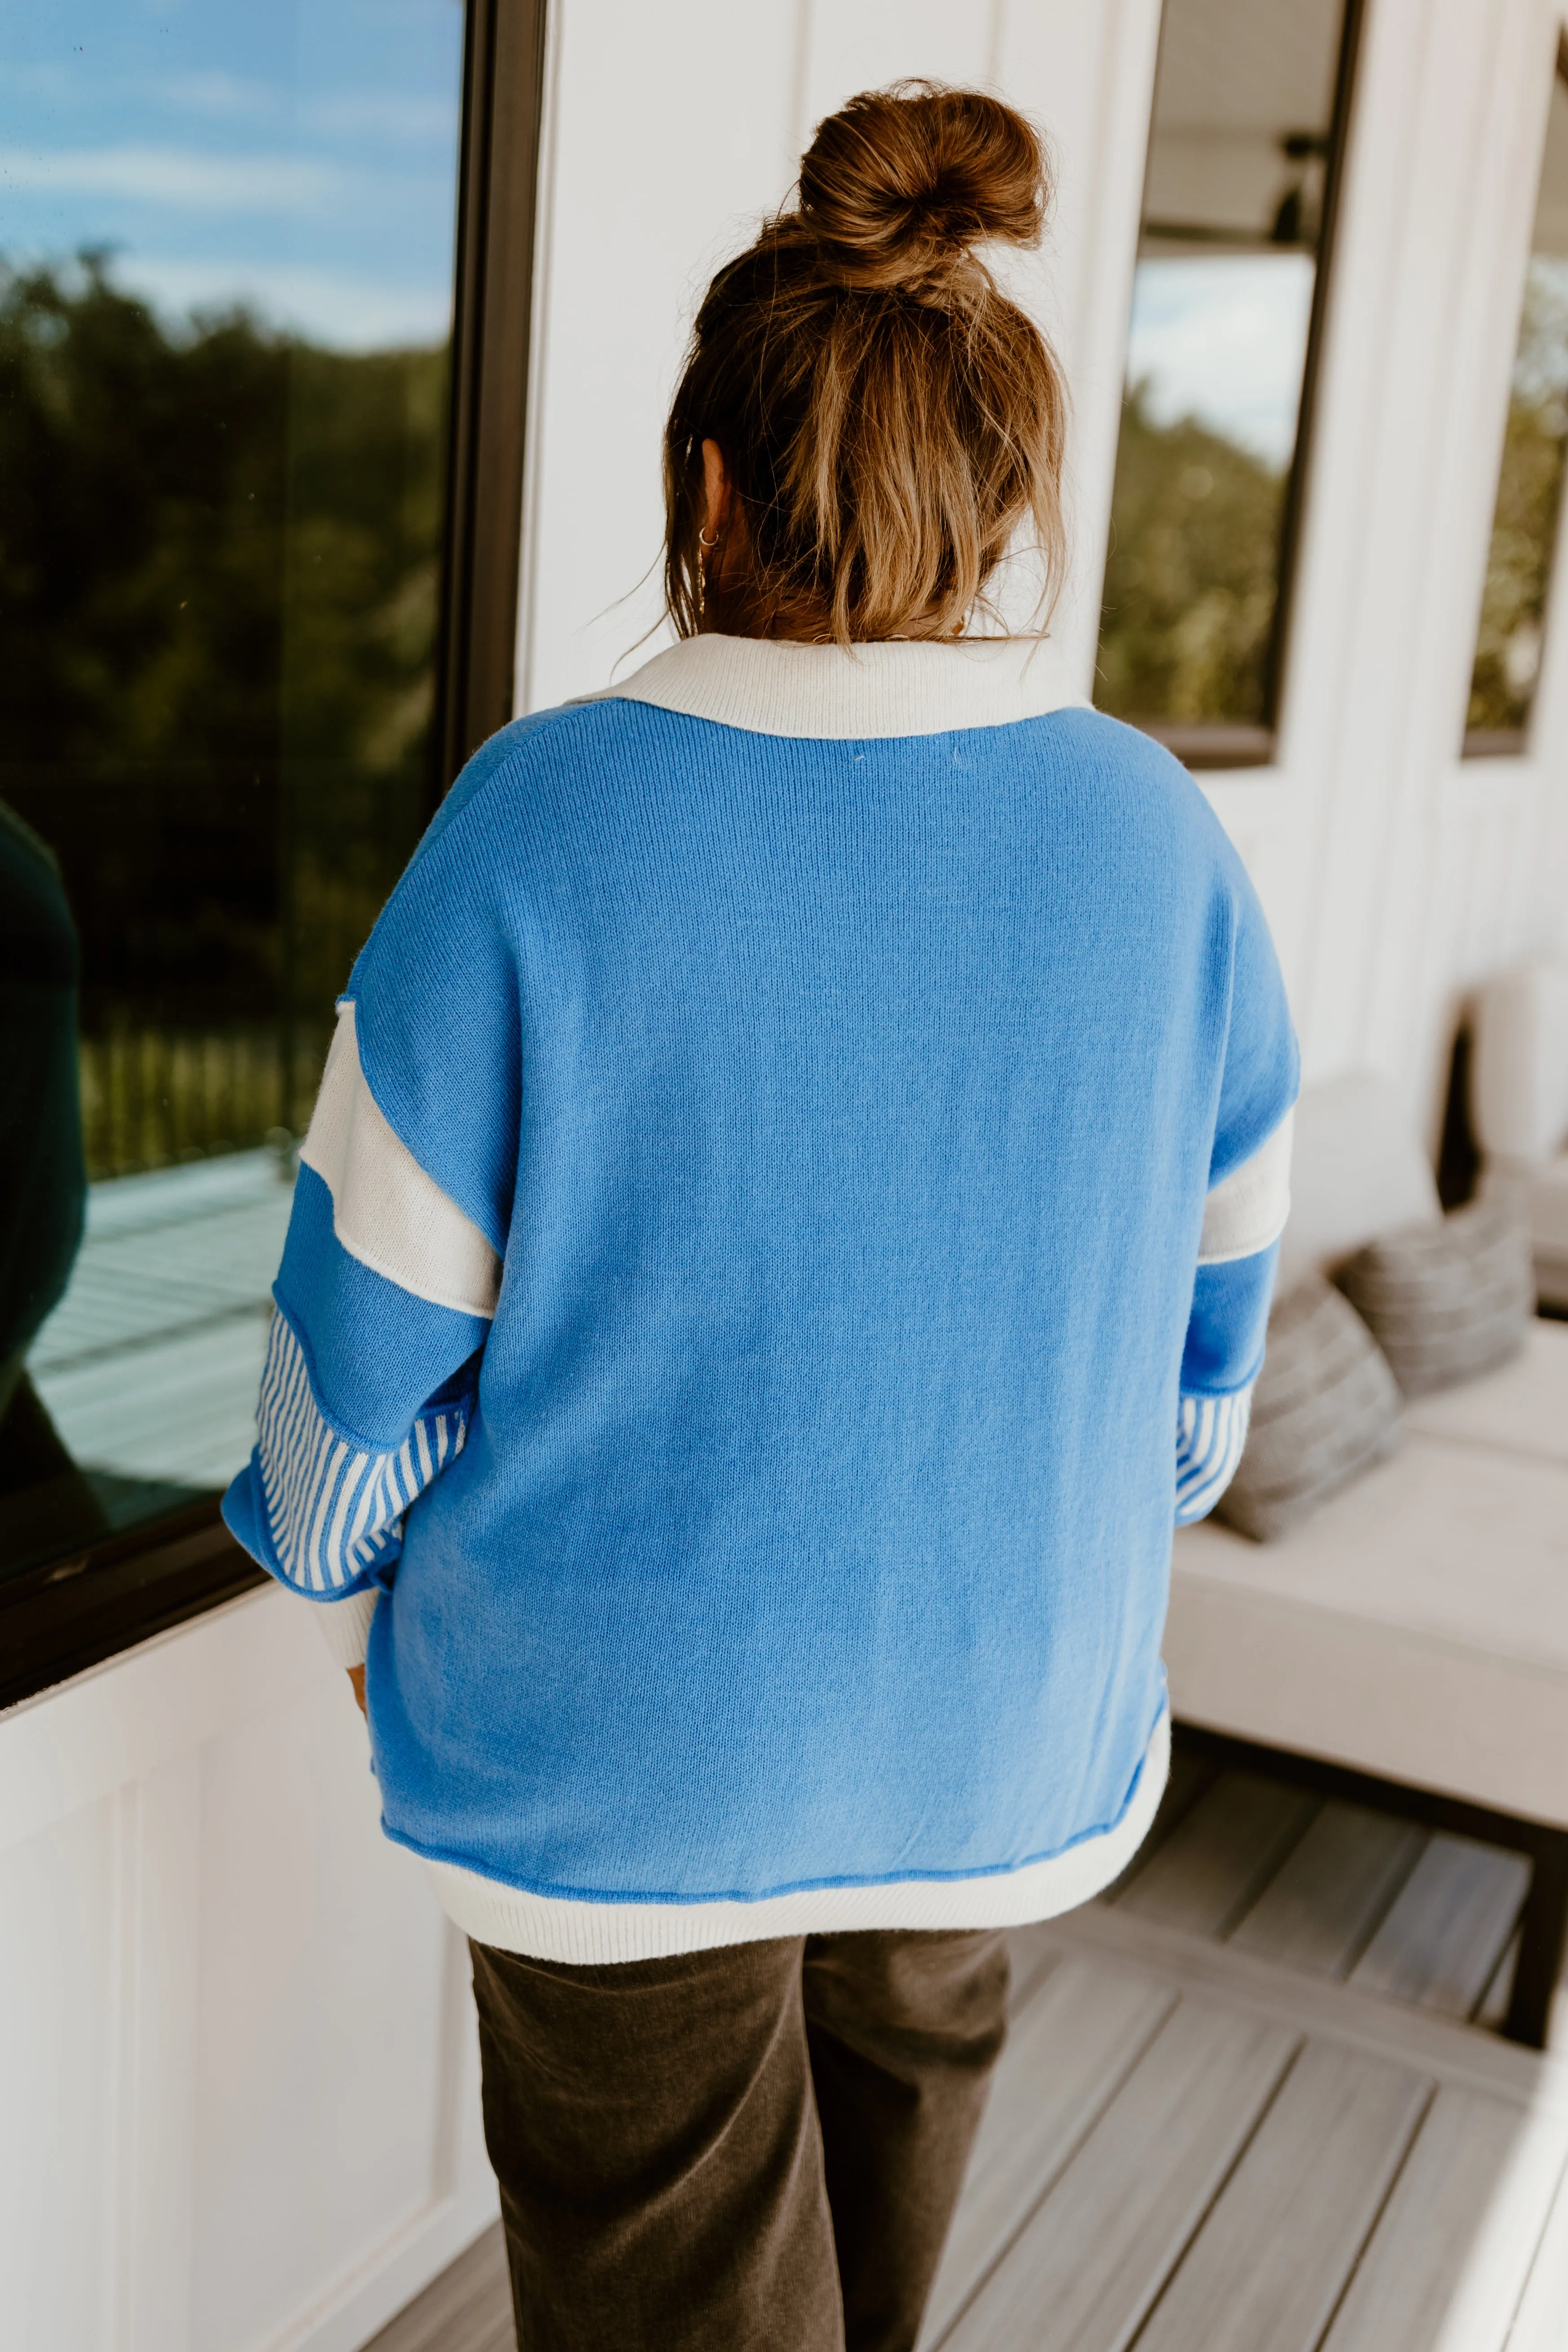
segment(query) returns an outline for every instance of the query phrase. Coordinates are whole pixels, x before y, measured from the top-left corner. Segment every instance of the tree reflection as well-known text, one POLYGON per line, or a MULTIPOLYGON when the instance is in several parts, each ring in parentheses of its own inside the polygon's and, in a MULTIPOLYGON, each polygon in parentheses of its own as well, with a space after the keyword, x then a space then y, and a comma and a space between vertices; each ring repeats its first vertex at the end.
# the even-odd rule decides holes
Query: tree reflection
POLYGON ((1119 445, 1100 650, 1097 703, 1117 716, 1143 718, 1153 712, 1176 722, 1266 721, 1286 475, 1190 416, 1162 425, 1149 415, 1149 384, 1140 382, 1125 403, 1119 445))
POLYGON ((1568 436, 1568 264, 1539 254, 1530 263, 1477 643, 1467 726, 1474 732, 1517 733, 1527 724, 1538 672, 1568 436))
POLYGON ((303 1124, 334 995, 428 808, 448 353, 445 347, 355 354, 322 350, 237 308, 171 323, 115 285, 107 257, 85 253, 74 267, 0 272, 0 792, 52 846, 83 938, 83 1090, 90 1172, 160 1164, 303 1124))

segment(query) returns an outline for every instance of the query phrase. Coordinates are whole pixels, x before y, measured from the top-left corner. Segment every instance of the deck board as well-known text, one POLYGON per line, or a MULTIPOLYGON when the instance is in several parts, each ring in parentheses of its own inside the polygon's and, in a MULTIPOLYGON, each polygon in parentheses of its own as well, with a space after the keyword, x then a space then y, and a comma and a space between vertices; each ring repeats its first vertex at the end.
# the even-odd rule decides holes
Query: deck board
POLYGON ((1006 2063, 999 2071, 971 2160, 965 2188, 928 2309, 924 2340, 935 2341, 1016 2232, 1131 2071, 1175 2004, 1176 1994, 1140 1973, 1068 1958, 1042 1986, 1013 2025, 1006 2063))
POLYGON ((1264 1886, 1304 1833, 1318 1807, 1318 1801, 1283 1783, 1251 1772, 1226 1772, 1203 1794, 1148 1864, 1116 1899, 1120 1910, 1194 1934, 1221 1936, 1251 1908, 1264 1886))
POLYGON ((1530 1864, 1526 1857, 1443 1832, 1433 1835, 1349 1979, 1361 1989, 1415 2003, 1450 2016, 1469 2017, 1480 2003, 1515 1927, 1529 1886, 1530 1864))
MULTIPOLYGON (((1323 2352, 1504 2352, 1568 2149, 1568 2130, 1559 2117, 1538 2124, 1514 2104, 1447 2085, 1438 2092, 1324 2345, 1323 2352)), ((1564 2340, 1560 2312, 1558 2345, 1564 2340)))
POLYGON ((948 2334, 934 2339, 954 2352, 1027 2344, 1031 2352, 1121 2352, 1148 2312, 1294 2054, 1297 2043, 1288 2028, 1260 2017, 1233 2014, 1194 2000, 1176 2005, 1069 2164, 948 2334))
POLYGON ((1373 2229, 1433 2093, 1429 2079, 1415 2071, 1313 2040, 1304 2047, 1139 2340, 1139 2352, 1315 2352, 1345 2279, 1373 2229))
POLYGON ((1417 1863, 1427 1842, 1425 1831, 1361 1806, 1333 1801, 1325 1803, 1279 1871, 1238 1924, 1232 1939, 1237 1947, 1291 1969, 1337 1979, 1355 1967, 1417 1863))
POLYGON ((1481 2000, 1472 2013, 1474 2021, 1489 2031, 1500 2032, 1505 2021, 1511 1995, 1521 1945, 1521 1931, 1517 1928, 1502 1950, 1481 2000))
POLYGON ((1150 1831, 1122 1874, 1100 1899, 1113 1902, 1140 1876, 1219 1775, 1218 1768, 1206 1759, 1179 1746, 1173 1748, 1167 1782, 1150 1831))
POLYGON ((1030 1940, 1028 1930, 1010 1937, 1011 1976, 1008 2002, 1010 2030, 1027 2004, 1042 1988, 1045 1979, 1061 1965, 1063 1957, 1058 1944, 1030 1940))
MULTIPOLYGON (((1013 1935, 1013 2023, 921 2338, 921 2352, 1558 2352, 1568 2347, 1568 2061, 1522 2050, 1467 2020, 1496 2020, 1508 1996, 1528 1866, 1517 1855, 1425 1832, 1358 1806, 1318 1802, 1279 1782, 1184 1759, 1143 1853, 1109 1898, 1013 1935)), ((510 2352, 503 2258, 496 2231, 375 2340, 376 2352, 510 2352)))
POLYGON ((363 2352, 515 2352, 516 2342, 501 2225, 495 2223, 363 2348, 363 2352))

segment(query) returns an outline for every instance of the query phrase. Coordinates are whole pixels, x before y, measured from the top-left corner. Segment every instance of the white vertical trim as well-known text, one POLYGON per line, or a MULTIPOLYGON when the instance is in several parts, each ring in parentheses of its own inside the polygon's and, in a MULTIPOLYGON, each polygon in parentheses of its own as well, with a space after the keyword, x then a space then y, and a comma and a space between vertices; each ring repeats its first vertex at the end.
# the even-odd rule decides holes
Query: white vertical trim
MULTIPOLYGON (((1446 898, 1437 875, 1451 845, 1445 839, 1443 781, 1459 768, 1466 714, 1558 36, 1554 8, 1544 0, 1520 0, 1485 29, 1482 51, 1471 58, 1474 167, 1460 173, 1443 369, 1435 389, 1432 478, 1445 492, 1431 500, 1431 533, 1410 584, 1414 632, 1409 719, 1386 785, 1384 883, 1374 935, 1367 944, 1366 992, 1358 1045, 1361 1058, 1422 1071, 1431 1097, 1429 1129, 1440 1116, 1450 992, 1479 968, 1462 925, 1451 930, 1441 920, 1446 898)), ((1465 891, 1481 938, 1506 909, 1517 816, 1503 802, 1466 860, 1465 891)))
MULTIPOLYGON (((804 0, 809 38, 795 149, 803 152, 817 122, 858 92, 914 76, 970 87, 988 79, 994 50, 995 0, 969 0, 955 8, 950 0, 804 0)), ((796 166, 792 155, 784 184, 796 166)))
POLYGON ((119 2032, 117 2164, 119 2189, 112 2271, 115 2301, 114 2352, 187 2352, 190 2337, 195 2159, 196 2044, 198 1995, 200 1783, 198 1757, 188 1750, 118 1792, 117 1840, 121 1856, 118 1927, 119 2032))
POLYGON ((1080 691, 1092 687, 1161 16, 1161 0, 1003 0, 997 48, 1001 94, 1039 121, 1047 132, 1058 169, 1056 213, 1038 269, 1009 275, 1009 289, 1035 312, 1061 351, 1073 404, 1066 486, 1072 553, 1069 579, 1052 625, 1080 691))
POLYGON ((111 2352, 128 2352, 132 2338, 132 2273, 137 2215, 134 2211, 138 2019, 142 1970, 139 1929, 141 1859, 140 1790, 132 1781, 116 1790, 110 1799, 111 1940, 110 1994, 104 2110, 105 2137, 111 2152, 105 2180, 106 2210, 100 2223, 105 2252, 100 2278, 102 2304, 99 2340, 111 2352))
POLYGON ((546 5, 544 12, 544 53, 535 218, 519 562, 519 582, 514 660, 513 713, 524 713, 534 708, 533 685, 536 605, 539 591, 539 558, 547 368, 553 304, 554 203, 559 173, 560 75, 565 7, 546 5))

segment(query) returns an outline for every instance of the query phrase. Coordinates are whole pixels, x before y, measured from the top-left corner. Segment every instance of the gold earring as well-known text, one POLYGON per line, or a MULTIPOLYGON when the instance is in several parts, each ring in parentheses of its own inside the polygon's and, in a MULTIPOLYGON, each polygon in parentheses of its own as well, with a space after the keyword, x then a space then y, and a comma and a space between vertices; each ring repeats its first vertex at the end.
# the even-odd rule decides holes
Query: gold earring
POLYGON ((700 613, 706 608, 706 570, 704 557, 706 552, 710 551, 718 543, 716 533, 710 537, 700 527, 698 537, 698 604, 700 613))

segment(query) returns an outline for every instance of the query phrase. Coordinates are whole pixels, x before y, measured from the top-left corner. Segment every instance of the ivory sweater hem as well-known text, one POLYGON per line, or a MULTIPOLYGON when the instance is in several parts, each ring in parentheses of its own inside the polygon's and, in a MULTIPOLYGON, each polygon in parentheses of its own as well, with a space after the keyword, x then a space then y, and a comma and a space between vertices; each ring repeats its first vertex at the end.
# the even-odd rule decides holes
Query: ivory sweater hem
POLYGON ((910 1877, 865 1885, 809 1886, 747 1901, 586 1901, 517 1889, 447 1862, 424 1857, 443 1909, 464 1934, 487 1946, 545 1960, 586 1965, 650 1959, 779 1937, 874 1930, 944 1931, 1016 1927, 1058 1916, 1093 1898, 1126 1869, 1148 1833, 1169 1775, 1170 1717, 1163 1709, 1121 1813, 1114 1822, 1087 1833, 1060 1853, 1010 1870, 945 1879, 910 1877))

